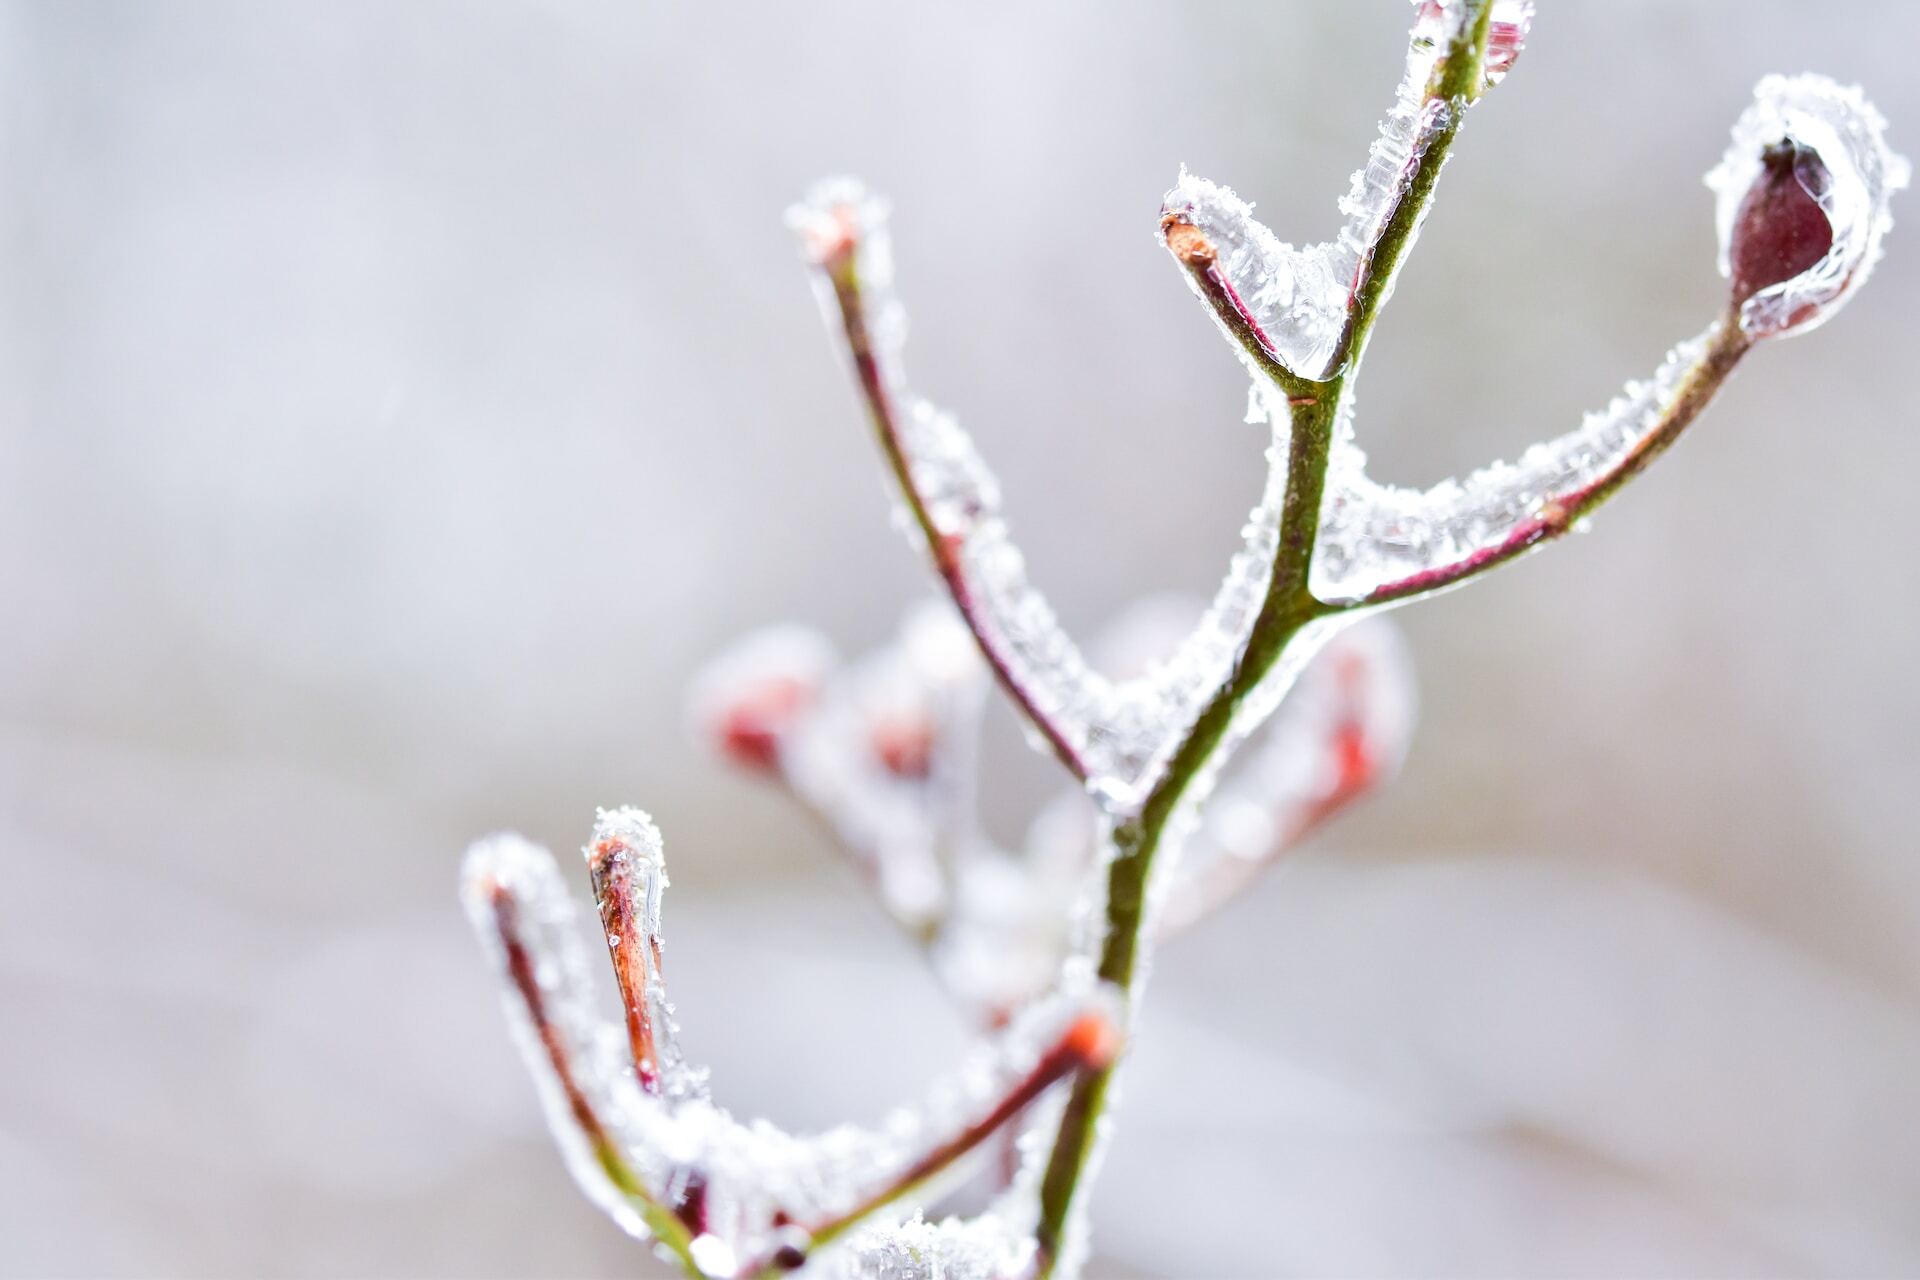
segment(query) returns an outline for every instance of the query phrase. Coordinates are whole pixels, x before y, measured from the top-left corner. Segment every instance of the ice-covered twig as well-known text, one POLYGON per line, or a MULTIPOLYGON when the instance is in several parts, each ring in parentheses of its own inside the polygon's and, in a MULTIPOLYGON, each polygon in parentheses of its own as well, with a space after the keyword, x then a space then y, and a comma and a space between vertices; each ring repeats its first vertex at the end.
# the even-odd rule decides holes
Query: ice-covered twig
POLYGON ((1510 69, 1524 44, 1532 16, 1532 0, 1468 3, 1418 0, 1405 71, 1393 104, 1341 207, 1345 220, 1332 242, 1298 248, 1279 240, 1232 191, 1183 171, 1162 205, 1161 237, 1256 377, 1295 402, 1318 396, 1312 385, 1336 377, 1354 361, 1421 226, 1442 169, 1468 108, 1510 69))
POLYGON ((866 1200, 832 1219, 814 1225, 808 1232, 815 1248, 830 1242, 886 1204, 915 1190, 1014 1120, 1050 1086, 1070 1076, 1107 1068, 1118 1054, 1120 1039, 1111 1018, 1099 1012, 1087 1012, 1077 1015, 1028 1073, 1011 1087, 991 1109, 930 1150, 866 1200))
POLYGON ((474 846, 468 858, 463 885, 470 918, 501 971, 508 991, 505 1001, 531 1072, 540 1086, 550 1126, 582 1191, 633 1236, 653 1238, 691 1271, 698 1272, 691 1252, 692 1236, 676 1215, 651 1191, 621 1151, 599 1101, 590 1095, 581 1073, 579 1047, 570 1034, 573 1010, 555 1011, 551 997, 558 990, 571 1000, 577 972, 553 973, 554 963, 579 970, 575 956, 551 956, 538 940, 550 922, 529 920, 529 914, 551 910, 551 858, 514 837, 502 836, 474 846))
POLYGON ((629 1007, 626 1031, 595 1014, 573 905, 550 855, 512 836, 476 844, 468 859, 464 887, 470 917, 496 963, 527 1063, 540 1085, 549 1121, 583 1190, 630 1234, 656 1241, 694 1275, 714 1278, 790 1269, 890 1203, 913 1194, 1012 1121, 1055 1082, 1108 1065, 1118 1047, 1118 1016, 1111 997, 1098 986, 1070 980, 1054 995, 1025 1009, 917 1107, 894 1112, 878 1129, 844 1126, 810 1138, 793 1137, 763 1122, 740 1124, 709 1100, 703 1075, 682 1062, 656 958, 664 865, 658 831, 637 809, 603 812, 585 853, 604 907, 610 896, 627 933, 608 938, 625 991, 638 981, 645 1032, 634 1034, 635 1010, 629 1007), (650 1056, 654 1071, 636 1070, 635 1051, 650 1056))
POLYGON ((1085 663, 1049 613, 1018 620, 994 616, 977 568, 983 549, 1001 559, 1018 555, 999 528, 997 485, 958 426, 928 403, 907 393, 898 361, 905 316, 891 295, 890 249, 884 236, 885 204, 849 180, 823 184, 789 214, 837 314, 863 398, 907 509, 948 591, 1002 687, 1070 773, 1085 780, 1090 774, 1083 746, 1063 716, 1079 692, 1064 681, 1085 671, 1085 663), (1058 654, 1053 664, 1034 663, 1018 647, 1022 629, 1051 648, 1058 654))
POLYGON ((659 1093, 663 1071, 662 1048, 671 1053, 675 1048, 669 1037, 662 1046, 654 1029, 668 1022, 661 941, 658 930, 661 902, 667 880, 656 833, 649 827, 637 828, 638 844, 622 825, 609 824, 596 832, 586 851, 590 880, 623 1005, 631 1055, 640 1086, 650 1093, 659 1093))
POLYGON ((1753 343, 1735 323, 1723 322, 1675 350, 1650 382, 1630 386, 1606 413, 1593 415, 1582 428, 1551 442, 1532 447, 1518 464, 1495 464, 1461 483, 1449 481, 1423 494, 1376 485, 1350 460, 1338 473, 1323 521, 1320 557, 1315 566, 1315 592, 1340 608, 1398 603, 1449 588, 1526 553, 1571 530, 1666 451, 1699 416, 1753 343))
POLYGON ((1139 679, 1116 683, 1092 668, 1026 575, 1025 562, 1000 511, 997 484, 959 423, 909 391, 900 360, 905 316, 893 293, 884 204, 849 179, 821 183, 788 214, 801 236, 828 316, 845 338, 861 392, 914 528, 996 677, 1045 743, 1109 813, 1122 813, 1140 800, 1181 735, 1231 669, 1247 638, 1277 552, 1280 503, 1287 482, 1288 428, 1285 414, 1275 415, 1268 484, 1244 529, 1244 541, 1205 616, 1167 660, 1139 679))
POLYGON ((1372 482, 1343 418, 1315 566, 1315 594, 1342 607, 1389 604, 1442 590, 1523 554, 1572 529, 1641 472, 1691 426, 1751 347, 1764 339, 1808 331, 1829 319, 1871 273, 1891 222, 1890 197, 1908 182, 1909 166, 1886 146, 1884 119, 1859 93, 1817 75, 1763 79, 1752 104, 1735 125, 1730 149, 1708 179, 1716 194, 1722 271, 1730 280, 1726 312, 1699 337, 1678 346, 1649 381, 1634 384, 1574 431, 1530 449, 1516 464, 1500 463, 1419 493, 1372 482))

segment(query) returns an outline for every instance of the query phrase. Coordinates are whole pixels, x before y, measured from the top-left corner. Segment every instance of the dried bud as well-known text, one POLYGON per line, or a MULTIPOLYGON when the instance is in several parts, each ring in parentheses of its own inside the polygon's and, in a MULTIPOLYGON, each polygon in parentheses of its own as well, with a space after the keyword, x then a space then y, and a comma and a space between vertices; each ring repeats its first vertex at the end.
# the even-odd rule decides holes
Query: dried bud
POLYGON ((1807 331, 1828 319, 1865 280, 1880 255, 1882 240, 1891 223, 1889 205, 1892 193, 1908 184, 1909 165, 1885 145, 1885 121, 1856 88, 1844 88, 1821 76, 1766 77, 1756 89, 1755 100, 1734 127, 1731 147, 1707 180, 1716 193, 1722 270, 1732 281, 1732 301, 1744 331, 1755 338, 1807 331))

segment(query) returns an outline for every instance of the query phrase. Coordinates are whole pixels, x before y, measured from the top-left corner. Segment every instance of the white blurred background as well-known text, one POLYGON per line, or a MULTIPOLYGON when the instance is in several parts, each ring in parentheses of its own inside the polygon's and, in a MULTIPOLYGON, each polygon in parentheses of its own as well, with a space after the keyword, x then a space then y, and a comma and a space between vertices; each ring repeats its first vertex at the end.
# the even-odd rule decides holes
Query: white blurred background
MULTIPOLYGON (((576 1198, 544 1136, 453 893, 464 842, 502 825, 569 847, 601 803, 644 803, 669 836, 671 973, 688 1043, 732 1106, 798 1125, 874 1116, 949 1061, 961 1032, 908 952, 808 825, 687 743, 680 689, 707 652, 750 626, 802 617, 856 651, 883 639, 929 577, 889 522, 880 474, 779 214, 813 177, 851 169, 893 196, 918 381, 966 420, 997 468, 1037 578, 1083 634, 1142 591, 1211 588, 1259 486, 1260 430, 1240 425, 1244 380, 1151 237, 1159 197, 1182 161, 1254 198, 1283 237, 1319 239, 1396 81, 1408 12, 1397 0, 927 5, 45 0, 0 4, 0 1266, 5 1275, 644 1275, 652 1264, 576 1198)), ((1690 441, 1576 539, 1472 589, 1404 613, 1423 684, 1423 723, 1402 781, 1161 962, 1098 1211, 1103 1275, 1920 1275, 1920 898, 1912 358, 1920 237, 1900 226, 1881 274, 1831 327, 1759 354, 1690 441)), ((1543 0, 1532 49, 1475 118, 1370 360, 1359 429, 1382 475, 1423 484, 1563 430, 1706 320, 1719 299, 1705 171, 1761 72, 1812 68, 1867 84, 1905 150, 1920 148, 1920 10, 1898 0, 1760 6, 1740 0, 1543 0)), ((1011 835, 1055 778, 1000 717, 988 787, 993 826, 1011 835)))

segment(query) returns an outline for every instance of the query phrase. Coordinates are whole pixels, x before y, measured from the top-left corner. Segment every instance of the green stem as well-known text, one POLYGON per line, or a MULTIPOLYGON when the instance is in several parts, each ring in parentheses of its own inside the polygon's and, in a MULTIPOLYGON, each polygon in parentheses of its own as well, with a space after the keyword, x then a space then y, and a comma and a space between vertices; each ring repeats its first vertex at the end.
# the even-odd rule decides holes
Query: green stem
MULTIPOLYGON (((1114 854, 1108 870, 1106 934, 1099 965, 1100 977, 1132 995, 1136 978, 1150 871, 1168 824, 1188 790, 1223 744, 1238 709, 1269 673, 1302 628, 1329 610, 1308 592, 1307 579, 1341 387, 1339 380, 1319 385, 1323 395, 1294 408, 1288 478, 1279 549, 1263 603, 1242 654, 1229 677, 1200 714, 1135 815, 1118 824, 1113 834, 1114 854)), ((1051 1274, 1089 1157, 1114 1072, 1111 1066, 1077 1080, 1066 1106, 1042 1183, 1038 1237, 1042 1278, 1051 1274)))
MULTIPOLYGON (((1215 266, 1213 248, 1176 217, 1169 228, 1168 245, 1198 281, 1223 326, 1286 397, 1292 413, 1288 471, 1276 556, 1265 597, 1239 661, 1191 727, 1136 813, 1115 827, 1099 974, 1134 996, 1150 872, 1169 823, 1189 789, 1225 743, 1235 715, 1306 625, 1334 611, 1309 590, 1309 576, 1334 432, 1349 380, 1357 368, 1368 335, 1418 229, 1466 107, 1481 91, 1492 0, 1467 0, 1470 12, 1461 37, 1447 50, 1428 95, 1451 101, 1444 123, 1415 152, 1412 171, 1362 268, 1330 379, 1309 384, 1274 359, 1215 266)), ((1100 1126, 1115 1068, 1109 1067, 1078 1080, 1063 1113, 1043 1179, 1037 1237, 1041 1280, 1052 1275, 1100 1126)))

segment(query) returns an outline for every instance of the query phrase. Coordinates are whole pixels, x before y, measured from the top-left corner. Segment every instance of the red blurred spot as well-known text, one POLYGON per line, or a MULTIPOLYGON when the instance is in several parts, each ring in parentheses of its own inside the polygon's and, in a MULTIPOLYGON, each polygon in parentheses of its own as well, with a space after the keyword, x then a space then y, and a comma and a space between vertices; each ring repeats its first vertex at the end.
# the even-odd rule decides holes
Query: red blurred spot
POLYGON ((782 739, 813 699, 814 691, 810 684, 794 677, 770 677, 744 689, 720 710, 715 730, 721 752, 735 764, 759 772, 778 772, 782 739))
POLYGON ((908 779, 923 779, 930 775, 935 737, 934 728, 929 718, 923 715, 883 717, 875 721, 869 734, 874 754, 887 771, 897 777, 908 779))

